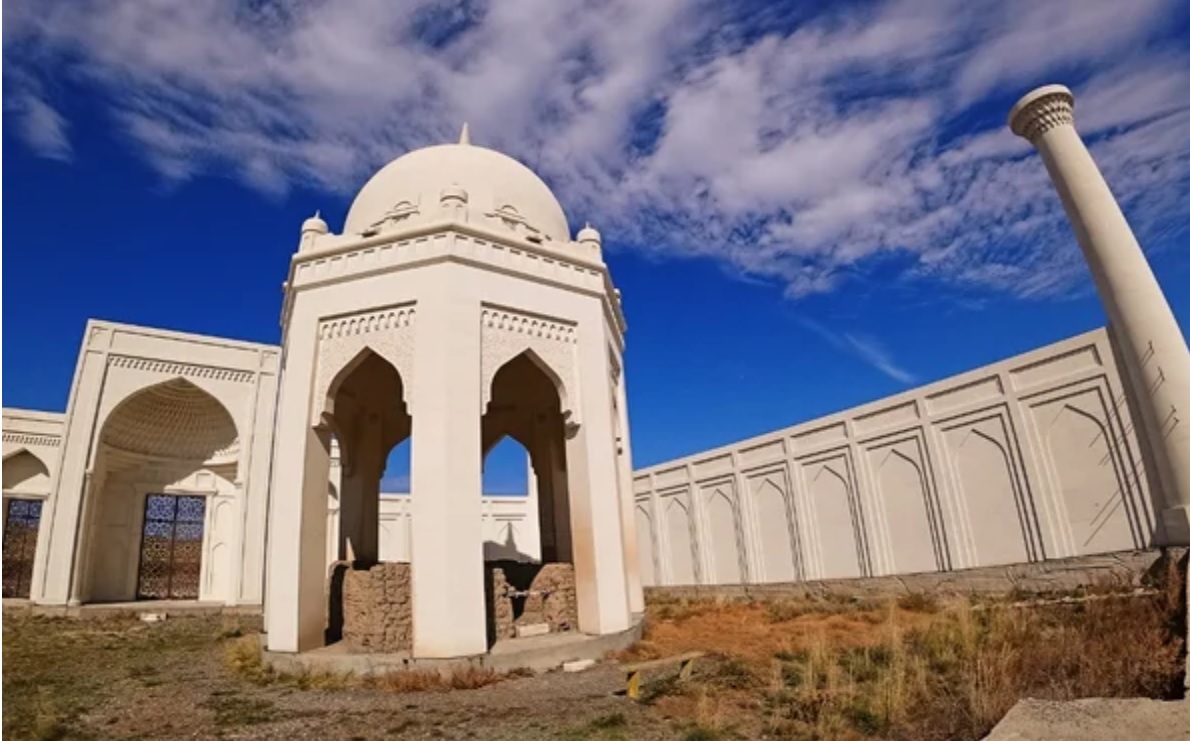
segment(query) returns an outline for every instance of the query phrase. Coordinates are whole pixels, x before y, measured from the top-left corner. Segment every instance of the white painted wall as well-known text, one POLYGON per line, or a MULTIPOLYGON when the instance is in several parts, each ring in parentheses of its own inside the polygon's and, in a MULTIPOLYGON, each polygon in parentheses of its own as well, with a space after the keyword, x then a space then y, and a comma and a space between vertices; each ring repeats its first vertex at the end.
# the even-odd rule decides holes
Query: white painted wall
POLYGON ((1142 548, 1161 540, 1132 418, 1106 331, 1101 329, 909 392, 718 449, 636 471, 633 484, 638 528, 650 531, 637 536, 646 584, 774 582, 941 571, 1142 548))
MULTIPOLYGON (((484 496, 481 504, 486 561, 503 558, 511 549, 503 547, 510 541, 515 544, 515 551, 524 555, 520 560, 540 560, 540 539, 536 505, 529 496, 484 496)), ((407 493, 381 493, 380 509, 379 553, 381 561, 409 563, 411 558, 412 499, 407 493)), ((328 514, 327 564, 336 560, 338 536, 338 504, 332 501, 328 514)))

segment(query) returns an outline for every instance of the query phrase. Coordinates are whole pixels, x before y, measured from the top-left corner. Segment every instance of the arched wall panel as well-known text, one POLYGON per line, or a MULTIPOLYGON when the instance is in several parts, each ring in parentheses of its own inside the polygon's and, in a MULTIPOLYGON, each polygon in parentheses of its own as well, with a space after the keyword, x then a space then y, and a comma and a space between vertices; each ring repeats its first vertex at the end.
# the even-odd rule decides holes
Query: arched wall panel
POLYGON ((696 583, 695 558, 691 533, 691 519, 690 514, 684 502, 674 496, 665 506, 665 517, 670 573, 669 583, 676 585, 687 585, 696 583))
POLYGON ((957 495, 961 500, 972 545, 974 563, 983 566, 1020 563, 1032 560, 1030 549, 1031 518, 1025 495, 1018 486, 1003 421, 996 417, 947 430, 945 438, 957 484, 957 495))
POLYGON ((715 487, 706 494, 708 529, 711 541, 714 583, 732 584, 743 582, 743 573, 740 565, 741 551, 739 540, 739 527, 738 508, 735 503, 732 490, 729 486, 715 487))
POLYGON ((791 510, 787 493, 783 490, 783 483, 778 476, 772 475, 752 482, 764 578, 764 582, 786 582, 798 579, 797 559, 791 534, 792 528, 791 510))
POLYGON ((850 486, 845 476, 829 464, 819 463, 809 467, 806 473, 809 498, 812 510, 818 546, 819 578, 850 578, 862 576, 862 568, 859 558, 859 543, 850 486))
POLYGON ((1094 390, 1086 390, 1074 396, 1044 405, 1036 411, 1054 489, 1063 510, 1075 554, 1085 554, 1142 546, 1134 532, 1135 511, 1126 494, 1129 488, 1119 457, 1112 449, 1112 433, 1107 424, 1107 411, 1100 395, 1094 390))
POLYGON ((644 507, 636 505, 635 510, 636 526, 637 550, 640 561, 640 572, 642 584, 647 587, 657 584, 655 565, 655 546, 652 528, 652 518, 644 507))
POLYGON ((933 526, 929 490, 914 443, 910 441, 876 451, 877 467, 876 475, 878 496, 890 543, 891 569, 893 573, 916 573, 934 571, 940 568, 936 550, 940 544, 938 534, 933 526))

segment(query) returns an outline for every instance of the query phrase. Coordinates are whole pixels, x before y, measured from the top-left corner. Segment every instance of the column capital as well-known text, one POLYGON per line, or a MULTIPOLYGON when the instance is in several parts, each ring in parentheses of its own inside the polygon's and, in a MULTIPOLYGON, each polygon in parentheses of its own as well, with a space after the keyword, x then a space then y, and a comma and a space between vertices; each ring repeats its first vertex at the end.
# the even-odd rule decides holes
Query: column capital
POLYGON ((1040 136, 1057 127, 1073 124, 1073 95, 1067 87, 1055 84, 1039 87, 1023 96, 1013 107, 1010 112, 1008 122, 1013 133, 1035 143, 1040 136))

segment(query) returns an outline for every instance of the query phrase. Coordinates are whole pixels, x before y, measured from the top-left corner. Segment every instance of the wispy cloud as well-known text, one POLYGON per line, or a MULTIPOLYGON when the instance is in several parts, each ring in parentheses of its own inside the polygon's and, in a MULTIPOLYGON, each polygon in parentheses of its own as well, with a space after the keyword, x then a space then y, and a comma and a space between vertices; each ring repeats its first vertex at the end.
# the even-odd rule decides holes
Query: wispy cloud
POLYGON ((36 80, 20 74, 10 74, 4 100, 4 110, 11 118, 24 141, 41 156, 58 161, 71 161, 73 153, 69 138, 67 121, 59 111, 46 100, 42 89, 36 80))
POLYGON ((905 384, 910 384, 916 381, 916 377, 896 364, 890 354, 879 341, 871 337, 857 336, 846 332, 842 337, 853 352, 865 362, 891 378, 905 384))
POLYGON ((713 256, 743 275, 779 282, 795 297, 836 290, 884 254, 904 256, 903 280, 923 278, 1024 296, 1058 296, 1085 282, 1086 273, 1040 161, 1005 128, 1004 115, 1015 97, 1037 83, 1061 80, 1076 88, 1078 124, 1145 242, 1171 228, 1190 187, 1190 50, 1184 40, 1186 8, 1175 0, 1134 0, 1122 14, 1116 0, 1025 0, 844 2, 811 15, 801 4, 752 6, 678 0, 636 1, 518 0, 486 4, 372 0, 237 4, 214 0, 12 0, 4 5, 5 82, 22 77, 35 84, 5 87, 5 108, 21 110, 24 138, 47 156, 69 156, 68 127, 44 96, 23 97, 52 81, 95 92, 128 139, 164 177, 175 179, 231 174, 253 188, 279 195, 294 183, 350 194, 382 163, 410 148, 451 140, 461 120, 471 121, 474 141, 510 152, 546 176, 575 221, 591 219, 612 244, 671 256, 713 256))
POLYGON ((819 322, 803 316, 796 316, 795 320, 835 348, 856 358, 892 379, 906 385, 916 383, 916 377, 897 363, 888 349, 877 339, 867 335, 848 332, 836 332, 819 322))

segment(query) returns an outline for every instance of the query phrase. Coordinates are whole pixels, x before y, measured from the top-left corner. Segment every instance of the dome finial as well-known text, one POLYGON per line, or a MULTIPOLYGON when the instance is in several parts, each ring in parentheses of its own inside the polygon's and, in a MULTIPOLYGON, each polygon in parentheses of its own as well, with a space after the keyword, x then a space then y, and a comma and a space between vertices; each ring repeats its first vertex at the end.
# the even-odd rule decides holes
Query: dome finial
POLYGON ((461 131, 458 144, 462 145, 470 145, 469 125, 464 121, 461 131))

